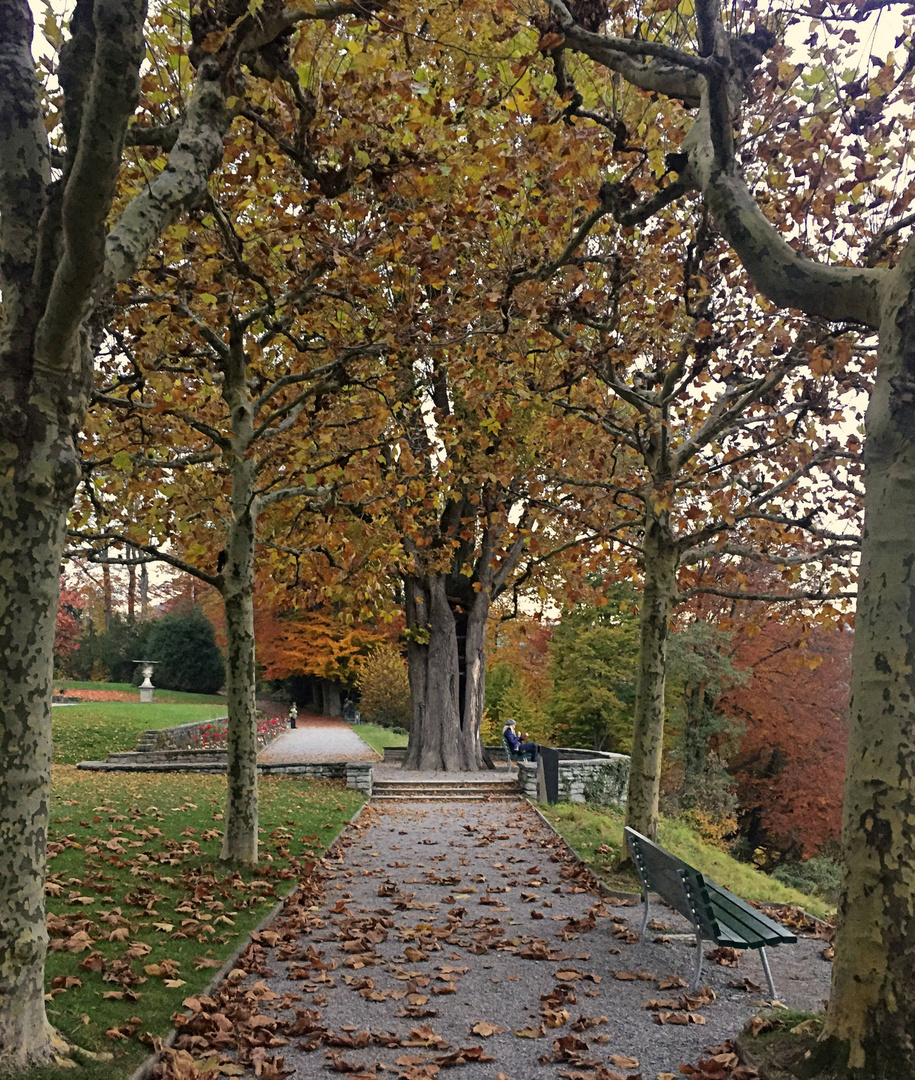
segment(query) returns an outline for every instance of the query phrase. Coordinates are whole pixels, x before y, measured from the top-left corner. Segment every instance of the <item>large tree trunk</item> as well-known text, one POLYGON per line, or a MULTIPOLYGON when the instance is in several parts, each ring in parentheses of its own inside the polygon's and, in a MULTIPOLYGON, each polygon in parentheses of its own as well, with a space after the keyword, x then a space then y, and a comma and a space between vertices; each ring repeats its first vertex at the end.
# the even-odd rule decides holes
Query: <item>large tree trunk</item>
POLYGON ((669 622, 676 590, 678 552, 669 535, 666 522, 649 510, 646 516, 646 528, 642 551, 643 561, 643 593, 640 612, 640 636, 638 680, 634 712, 634 723, 626 815, 626 824, 652 839, 656 839, 665 716, 665 687, 669 622))
POLYGON ((915 727, 915 435, 915 247, 911 241, 884 301, 878 374, 867 414, 866 467, 866 511, 853 657, 851 711, 843 828, 845 877, 840 905, 832 988, 825 1032, 824 1059, 847 1061, 856 1078, 915 1076, 915 727))
POLYGON ((406 608, 409 634, 408 659, 412 706, 412 719, 405 768, 444 771, 473 771, 483 767, 480 733, 485 671, 483 649, 489 601, 485 590, 473 594, 474 598, 463 604, 452 602, 448 595, 449 578, 443 575, 430 575, 426 577, 411 576, 406 579, 406 608))
MULTIPOLYGON (((14 1072, 50 1058, 50 1030, 45 1013, 44 960, 47 943, 44 888, 51 762, 51 692, 55 622, 66 515, 73 493, 72 483, 59 484, 47 445, 13 467, 16 449, 4 440, 0 447, 4 464, 0 471, 0 743, 0 774, 4 791, 0 804, 0 1004, 0 1072, 14 1072)), ((70 481, 75 481, 75 456, 69 446, 70 481)))
POLYGON ((322 715, 329 717, 338 717, 342 716, 342 704, 339 684, 327 679, 321 679, 320 682, 322 707, 321 707, 322 715))

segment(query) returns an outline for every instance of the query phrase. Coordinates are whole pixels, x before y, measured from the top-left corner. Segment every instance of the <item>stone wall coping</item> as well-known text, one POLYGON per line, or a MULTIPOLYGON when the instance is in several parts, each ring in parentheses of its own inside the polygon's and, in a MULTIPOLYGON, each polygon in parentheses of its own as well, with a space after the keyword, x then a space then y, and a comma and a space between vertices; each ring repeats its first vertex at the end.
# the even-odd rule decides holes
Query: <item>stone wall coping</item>
POLYGON ((157 736, 161 733, 201 727, 206 724, 218 724, 223 723, 228 724, 228 716, 204 720, 192 721, 176 725, 172 725, 166 728, 148 729, 143 734, 157 736))

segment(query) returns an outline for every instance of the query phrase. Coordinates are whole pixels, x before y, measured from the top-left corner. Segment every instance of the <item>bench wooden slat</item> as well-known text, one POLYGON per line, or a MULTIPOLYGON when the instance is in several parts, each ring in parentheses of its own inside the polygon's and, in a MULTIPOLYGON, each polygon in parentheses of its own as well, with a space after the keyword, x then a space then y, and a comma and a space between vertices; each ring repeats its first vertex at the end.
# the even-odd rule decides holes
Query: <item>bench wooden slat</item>
POLYGON ((723 922, 750 937, 754 935, 761 945, 776 945, 782 943, 794 943, 797 939, 795 935, 760 912, 752 908, 724 889, 712 882, 706 881, 706 889, 719 922, 723 922))
POLYGON ((703 934, 718 944, 746 948, 758 948, 781 943, 792 943, 797 940, 795 935, 727 890, 706 878, 698 871, 647 838, 627 827, 625 831, 645 885, 663 898, 698 927, 703 934), (686 877, 686 887, 681 874, 686 877), (692 896, 687 894, 687 886, 692 896))

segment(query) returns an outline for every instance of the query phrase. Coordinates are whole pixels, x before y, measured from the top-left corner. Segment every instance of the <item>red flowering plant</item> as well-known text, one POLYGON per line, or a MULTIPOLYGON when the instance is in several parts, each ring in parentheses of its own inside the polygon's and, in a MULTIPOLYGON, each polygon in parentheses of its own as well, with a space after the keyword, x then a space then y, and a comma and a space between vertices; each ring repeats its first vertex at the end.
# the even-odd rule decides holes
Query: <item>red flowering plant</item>
POLYGON ((258 718, 257 727, 257 741, 262 748, 268 745, 288 727, 285 717, 261 713, 258 718))

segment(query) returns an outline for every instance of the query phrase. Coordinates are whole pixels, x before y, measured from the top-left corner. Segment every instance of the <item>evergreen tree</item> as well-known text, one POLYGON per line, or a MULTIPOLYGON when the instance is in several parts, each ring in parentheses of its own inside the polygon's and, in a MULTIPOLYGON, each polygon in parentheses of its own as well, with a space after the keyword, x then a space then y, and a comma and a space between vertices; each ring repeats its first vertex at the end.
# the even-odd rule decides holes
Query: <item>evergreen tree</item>
POLYGON ((214 693, 223 685, 225 670, 223 659, 216 643, 213 626, 199 609, 195 608, 188 612, 170 614, 150 624, 146 643, 147 659, 158 662, 153 679, 155 685, 165 689, 199 693, 214 693))

